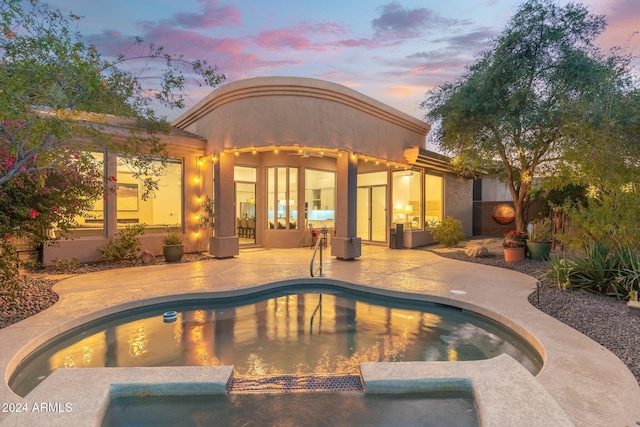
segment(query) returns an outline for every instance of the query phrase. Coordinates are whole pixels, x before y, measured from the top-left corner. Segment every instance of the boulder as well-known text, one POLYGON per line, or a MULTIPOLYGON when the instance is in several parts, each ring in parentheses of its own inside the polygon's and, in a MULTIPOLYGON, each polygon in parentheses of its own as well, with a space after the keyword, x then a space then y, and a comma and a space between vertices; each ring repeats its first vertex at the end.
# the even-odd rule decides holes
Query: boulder
POLYGON ((489 251, 487 247, 481 244, 474 244, 476 245, 472 245, 468 246, 465 250, 465 254, 468 256, 473 257, 485 257, 489 255, 489 251))
POLYGON ((150 252, 148 250, 144 250, 146 251, 143 251, 141 257, 141 261, 143 265, 151 265, 156 263, 156 259, 154 255, 150 252))

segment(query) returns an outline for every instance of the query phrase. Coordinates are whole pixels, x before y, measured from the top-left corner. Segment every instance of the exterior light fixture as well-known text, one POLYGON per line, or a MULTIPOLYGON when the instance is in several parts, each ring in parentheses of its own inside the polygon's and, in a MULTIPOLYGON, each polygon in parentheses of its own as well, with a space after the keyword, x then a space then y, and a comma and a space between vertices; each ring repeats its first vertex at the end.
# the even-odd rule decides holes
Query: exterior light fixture
POLYGON ((236 148, 235 155, 236 157, 240 155, 238 154, 240 154, 238 150, 236 148))

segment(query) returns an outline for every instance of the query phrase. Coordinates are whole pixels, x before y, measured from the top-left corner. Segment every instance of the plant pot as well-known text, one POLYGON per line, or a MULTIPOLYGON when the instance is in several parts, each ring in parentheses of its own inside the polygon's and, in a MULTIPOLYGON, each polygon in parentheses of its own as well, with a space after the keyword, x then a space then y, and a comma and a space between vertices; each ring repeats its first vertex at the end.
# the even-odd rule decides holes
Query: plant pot
POLYGON ((183 256, 184 252, 184 245, 164 245, 163 248, 163 254, 165 261, 169 263, 174 262, 180 262, 183 256))
POLYGON ((506 263, 515 263, 523 261, 525 258, 525 247, 520 247, 510 248, 506 247, 504 250, 504 258, 506 263))
POLYGON ((545 242, 527 241, 526 244, 527 250, 531 259, 538 260, 549 260, 550 250, 551 252, 552 242, 545 242))

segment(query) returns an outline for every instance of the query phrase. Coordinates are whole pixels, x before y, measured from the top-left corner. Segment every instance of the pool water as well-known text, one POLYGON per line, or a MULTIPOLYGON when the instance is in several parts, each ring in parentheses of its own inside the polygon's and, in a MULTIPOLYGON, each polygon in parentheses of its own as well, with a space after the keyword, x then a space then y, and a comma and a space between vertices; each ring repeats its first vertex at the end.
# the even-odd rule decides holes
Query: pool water
POLYGON ((447 361, 488 359, 503 353, 509 354, 535 375, 541 368, 541 358, 531 345, 512 331, 494 321, 471 312, 437 304, 382 297, 329 285, 297 285, 241 297, 206 300, 194 300, 151 306, 102 318, 66 333, 47 343, 28 357, 12 375, 8 385, 18 394, 24 396, 53 371, 60 368, 157 366, 207 366, 234 365, 236 375, 250 376, 289 373, 359 373, 360 362, 391 361, 447 361), (168 311, 177 311, 177 321, 165 322, 162 315, 168 311))
POLYGON ((477 413, 470 391, 449 391, 436 394, 430 392, 389 394, 338 393, 243 394, 195 396, 118 397, 111 401, 102 424, 103 427, 146 426, 275 426, 407 426, 474 427, 479 425, 477 413))

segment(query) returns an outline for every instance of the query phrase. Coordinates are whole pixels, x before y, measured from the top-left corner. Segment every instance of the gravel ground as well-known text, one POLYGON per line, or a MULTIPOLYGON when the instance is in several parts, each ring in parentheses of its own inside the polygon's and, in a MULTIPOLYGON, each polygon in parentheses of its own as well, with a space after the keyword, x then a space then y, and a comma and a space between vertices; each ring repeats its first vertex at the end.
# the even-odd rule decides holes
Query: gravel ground
MULTIPOLYGON (((561 290, 545 277, 549 267, 549 262, 526 259, 522 263, 508 264, 504 262, 499 245, 492 241, 486 241, 490 254, 486 257, 473 258, 465 255, 463 246, 451 249, 437 246, 428 246, 420 249, 432 251, 442 256, 515 270, 538 278, 543 285, 540 292, 540 300, 538 304, 536 291, 529 296, 530 303, 539 309, 588 336, 614 353, 627 365, 640 384, 640 317, 630 314, 625 302, 608 297, 561 290)), ((15 296, 0 294, 0 329, 34 315, 56 303, 59 296, 50 288, 65 275, 58 278, 49 271, 39 271, 34 274, 27 275, 23 289, 15 296)), ((83 266, 74 270, 74 275, 111 268, 121 268, 140 264, 140 261, 120 264, 99 264, 83 266)), ((202 255, 194 254, 186 254, 182 262, 211 259, 202 255)))

